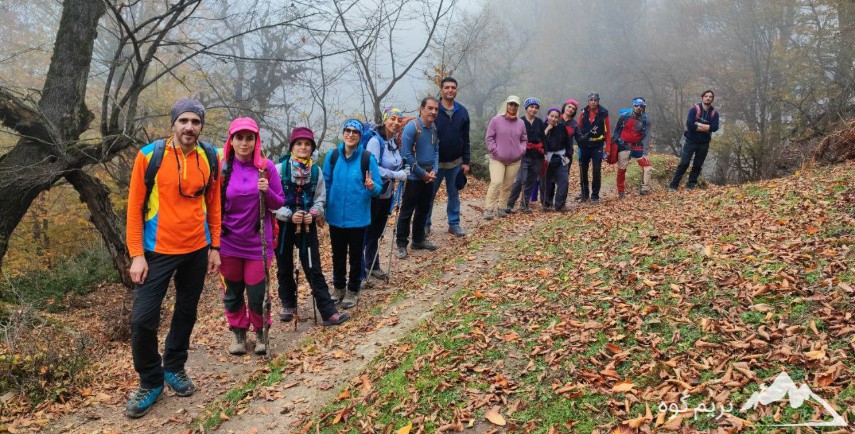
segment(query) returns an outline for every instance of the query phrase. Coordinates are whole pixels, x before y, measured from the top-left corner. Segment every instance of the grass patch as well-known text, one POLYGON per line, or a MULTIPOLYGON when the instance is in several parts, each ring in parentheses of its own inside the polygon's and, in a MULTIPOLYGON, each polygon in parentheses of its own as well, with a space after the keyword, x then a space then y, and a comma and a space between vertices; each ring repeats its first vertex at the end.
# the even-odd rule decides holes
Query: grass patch
POLYGON ((34 270, 13 278, 0 281, 0 301, 31 304, 34 308, 54 312, 63 310, 67 307, 63 301, 68 294, 83 295, 93 290, 100 284, 106 282, 120 282, 118 273, 113 266, 108 250, 97 244, 59 263, 55 267, 45 270, 34 270))

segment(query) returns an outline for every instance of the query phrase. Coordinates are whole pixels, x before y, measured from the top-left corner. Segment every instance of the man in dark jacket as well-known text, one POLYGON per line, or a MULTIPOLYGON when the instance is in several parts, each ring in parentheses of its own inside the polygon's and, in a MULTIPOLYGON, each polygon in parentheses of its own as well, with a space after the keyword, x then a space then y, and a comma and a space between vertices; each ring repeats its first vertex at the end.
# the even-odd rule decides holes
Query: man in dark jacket
POLYGON ((714 100, 714 91, 706 90, 701 97, 702 102, 693 106, 688 113, 686 121, 686 130, 684 134, 684 144, 682 148, 681 159, 669 187, 670 191, 676 191, 683 176, 694 156, 694 161, 686 185, 689 190, 695 187, 708 151, 712 133, 717 131, 719 127, 719 114, 711 105, 714 100))
POLYGON ((440 107, 435 122, 439 140, 439 167, 425 227, 425 233, 430 233, 433 203, 433 199, 438 191, 443 180, 445 180, 447 195, 447 210, 448 232, 458 237, 464 237, 465 233, 460 225, 460 207, 459 194, 456 183, 457 178, 462 170, 464 175, 468 175, 470 159, 470 141, 469 137, 470 121, 467 109, 461 104, 455 101, 458 90, 457 81, 451 77, 446 77, 440 82, 441 100, 440 107))
POLYGON ((610 123, 608 110, 599 105, 600 99, 599 94, 591 93, 588 97, 588 106, 581 110, 579 122, 582 138, 579 142, 580 150, 580 183, 581 191, 577 199, 583 203, 589 199, 595 204, 599 202, 599 195, 601 183, 601 168, 604 155, 604 145, 610 142, 610 132, 609 127, 610 123), (588 174, 589 163, 593 166, 593 175, 589 191, 588 174))

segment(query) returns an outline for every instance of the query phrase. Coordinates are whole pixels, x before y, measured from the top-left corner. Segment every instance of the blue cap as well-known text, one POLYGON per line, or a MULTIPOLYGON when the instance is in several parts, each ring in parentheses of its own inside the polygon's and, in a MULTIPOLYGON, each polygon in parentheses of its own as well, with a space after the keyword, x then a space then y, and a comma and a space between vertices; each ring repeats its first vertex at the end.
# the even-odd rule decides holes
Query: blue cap
POLYGON ((362 136, 363 132, 363 123, 356 119, 348 119, 344 124, 342 130, 343 131, 348 128, 351 128, 357 130, 362 136))
POLYGON ((637 98, 633 99, 632 104, 633 106, 637 106, 646 107, 646 103, 644 99, 639 97, 640 98, 637 98))
POLYGON ((526 109, 530 106, 533 105, 537 105, 539 109, 540 105, 540 101, 538 99, 533 97, 530 97, 525 100, 524 104, 524 108, 526 109))

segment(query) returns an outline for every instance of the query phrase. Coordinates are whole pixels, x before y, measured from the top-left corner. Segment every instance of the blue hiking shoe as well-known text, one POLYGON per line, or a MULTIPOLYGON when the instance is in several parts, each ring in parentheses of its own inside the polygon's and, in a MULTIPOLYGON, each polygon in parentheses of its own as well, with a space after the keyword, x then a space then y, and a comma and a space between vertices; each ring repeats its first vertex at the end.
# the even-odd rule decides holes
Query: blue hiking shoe
POLYGON ((195 391, 195 386, 188 376, 185 370, 183 370, 176 372, 164 371, 164 378, 168 387, 174 391, 177 396, 184 397, 192 395, 195 391))
POLYGON ((143 416, 149 412, 154 403, 162 397, 163 385, 155 388, 145 388, 140 386, 131 396, 126 406, 125 415, 130 418, 138 418, 143 416))

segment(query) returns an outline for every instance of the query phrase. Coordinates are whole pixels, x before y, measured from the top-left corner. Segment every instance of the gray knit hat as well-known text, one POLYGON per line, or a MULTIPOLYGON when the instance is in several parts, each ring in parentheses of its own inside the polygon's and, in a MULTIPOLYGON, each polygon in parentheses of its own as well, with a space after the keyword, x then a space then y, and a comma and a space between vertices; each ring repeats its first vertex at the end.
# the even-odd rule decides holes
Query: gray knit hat
POLYGON ((182 99, 175 103, 171 110, 171 120, 170 125, 174 124, 178 117, 182 114, 188 112, 196 113, 200 118, 203 126, 205 122, 205 115, 206 111, 201 102, 193 99, 182 99))

